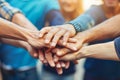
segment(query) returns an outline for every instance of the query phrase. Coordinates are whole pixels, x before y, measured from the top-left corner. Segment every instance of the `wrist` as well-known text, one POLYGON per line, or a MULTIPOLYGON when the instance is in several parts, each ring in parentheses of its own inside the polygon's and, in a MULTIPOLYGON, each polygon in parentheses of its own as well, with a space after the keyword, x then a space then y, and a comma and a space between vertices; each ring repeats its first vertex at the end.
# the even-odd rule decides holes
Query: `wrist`
POLYGON ((17 14, 14 14, 12 21, 12 22, 17 24, 21 26, 21 27, 25 27, 26 28, 34 31, 38 31, 38 29, 27 19, 24 15, 20 13, 15 13, 17 14))
POLYGON ((78 52, 76 55, 76 57, 77 59, 86 58, 89 56, 89 52, 87 48, 86 47, 82 47, 78 52))
POLYGON ((76 33, 76 31, 73 25, 69 24, 64 24, 66 25, 62 25, 61 27, 66 29, 66 30, 70 31, 72 35, 70 36, 74 36, 76 33))

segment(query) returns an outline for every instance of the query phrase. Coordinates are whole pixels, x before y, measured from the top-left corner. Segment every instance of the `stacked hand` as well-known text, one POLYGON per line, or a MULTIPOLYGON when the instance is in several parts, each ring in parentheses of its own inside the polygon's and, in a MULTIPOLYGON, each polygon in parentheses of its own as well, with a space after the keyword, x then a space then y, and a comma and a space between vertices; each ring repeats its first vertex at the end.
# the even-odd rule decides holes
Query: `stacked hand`
MULTIPOLYGON (((66 68, 65 69, 69 68, 70 62, 68 61, 64 61, 67 60, 75 60, 75 59, 76 56, 73 56, 77 54, 73 54, 71 53, 75 52, 82 47, 83 41, 77 38, 77 34, 75 37, 75 31, 73 27, 71 25, 67 24, 68 25, 64 25, 57 27, 46 27, 41 30, 40 31, 38 37, 34 38, 32 38, 28 39, 28 43, 35 49, 32 54, 32 56, 39 58, 43 64, 48 64, 52 67, 55 67, 58 73, 58 74, 62 74, 63 73, 62 68, 66 68), (66 59, 68 55, 69 59, 66 59)), ((73 61, 75 62, 77 61, 73 61)))

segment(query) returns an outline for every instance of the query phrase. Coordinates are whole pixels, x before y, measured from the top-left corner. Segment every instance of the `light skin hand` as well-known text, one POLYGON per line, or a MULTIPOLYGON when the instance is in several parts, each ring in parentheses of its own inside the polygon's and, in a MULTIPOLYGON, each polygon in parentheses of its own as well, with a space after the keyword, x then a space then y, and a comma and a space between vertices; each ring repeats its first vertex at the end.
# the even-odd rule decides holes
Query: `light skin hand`
MULTIPOLYGON (((83 46, 84 42, 82 39, 79 39, 76 37, 80 34, 77 34, 76 36, 71 39, 69 39, 69 40, 65 46, 61 48, 55 48, 52 50, 53 52, 54 53, 58 56, 62 56, 70 52, 75 52, 81 48, 83 46), (73 42, 72 39, 75 39, 76 41, 77 42, 73 42)), ((63 45, 61 40, 60 42, 59 40, 59 44, 63 45)), ((82 36, 80 37, 82 38, 82 36)))
POLYGON ((16 24, 21 26, 22 27, 26 28, 33 31, 34 33, 34 31, 38 31, 36 27, 27 19, 24 15, 20 13, 16 13, 16 15, 15 13, 12 19, 12 22, 16 24))
POLYGON ((83 58, 94 58, 106 60, 111 60, 120 61, 115 50, 114 43, 115 42, 109 42, 107 43, 98 44, 87 46, 86 46, 80 49, 78 52, 66 54, 65 56, 61 57, 60 61, 61 60, 69 61, 83 58))
POLYGON ((65 46, 69 38, 70 37, 74 36, 76 32, 75 31, 74 27, 72 25, 68 24, 59 26, 51 27, 46 27, 41 30, 40 31, 40 37, 41 37, 45 36, 46 33, 45 44, 46 43, 49 44, 51 44, 52 47, 55 47, 59 39, 60 40, 62 38, 64 43, 63 43, 65 46))
POLYGON ((34 47, 33 47, 28 43, 24 41, 11 39, 3 38, 1 38, 1 42, 5 43, 19 47, 21 47, 27 50, 31 55, 32 56, 36 58, 37 58, 38 54, 37 48, 36 50, 34 47))

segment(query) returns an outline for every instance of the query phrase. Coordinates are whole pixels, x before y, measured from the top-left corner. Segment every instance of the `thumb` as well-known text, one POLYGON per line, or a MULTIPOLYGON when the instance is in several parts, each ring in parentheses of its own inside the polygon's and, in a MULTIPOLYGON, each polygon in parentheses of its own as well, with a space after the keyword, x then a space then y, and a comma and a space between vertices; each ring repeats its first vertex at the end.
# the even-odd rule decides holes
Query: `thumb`
POLYGON ((71 61, 76 60, 76 56, 73 54, 67 54, 64 56, 60 57, 60 60, 67 61, 71 61))

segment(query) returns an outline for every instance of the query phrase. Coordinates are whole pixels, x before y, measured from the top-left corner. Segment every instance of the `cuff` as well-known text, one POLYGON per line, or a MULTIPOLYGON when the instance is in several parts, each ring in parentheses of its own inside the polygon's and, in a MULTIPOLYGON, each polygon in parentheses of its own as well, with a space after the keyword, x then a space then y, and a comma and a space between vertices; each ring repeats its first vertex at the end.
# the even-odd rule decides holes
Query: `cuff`
POLYGON ((95 25, 95 21, 94 20, 90 15, 86 14, 83 14, 81 15, 77 18, 74 20, 69 22, 68 24, 72 24, 77 32, 80 32, 85 30, 89 28, 94 26, 95 25))
POLYGON ((22 13, 19 9, 13 8, 15 9, 11 9, 6 15, 5 13, 5 19, 10 20, 8 21, 12 21, 13 16, 17 13, 22 13))
POLYGON ((10 21, 11 21, 14 15, 15 14, 17 13, 21 13, 22 12, 18 9, 11 6, 7 3, 4 3, 0 5, 0 13, 2 17, 10 21))
POLYGON ((120 60, 120 37, 114 40, 115 49, 117 54, 117 55, 119 58, 120 60))

